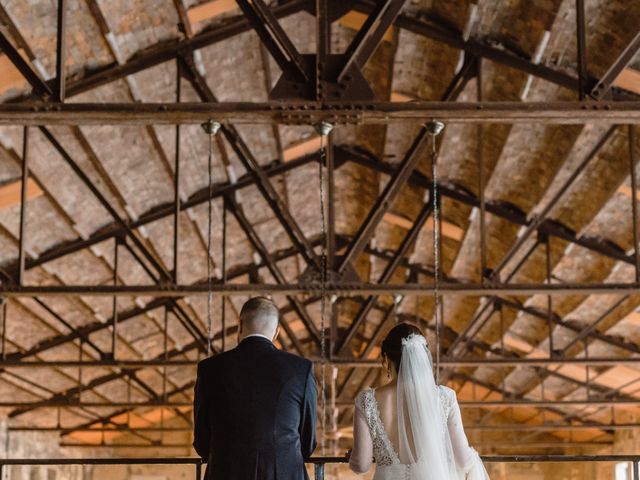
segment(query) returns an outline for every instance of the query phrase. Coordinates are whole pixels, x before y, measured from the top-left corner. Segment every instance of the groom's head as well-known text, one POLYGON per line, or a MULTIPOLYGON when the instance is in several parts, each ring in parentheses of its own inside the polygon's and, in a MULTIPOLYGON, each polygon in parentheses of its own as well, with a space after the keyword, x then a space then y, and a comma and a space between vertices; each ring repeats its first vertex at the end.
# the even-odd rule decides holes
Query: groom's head
POLYGON ((261 296, 252 298, 245 303, 242 308, 240 314, 240 318, 239 341, 250 335, 257 334, 263 335, 271 339, 276 339, 279 329, 279 312, 277 307, 273 301, 266 297, 261 296))

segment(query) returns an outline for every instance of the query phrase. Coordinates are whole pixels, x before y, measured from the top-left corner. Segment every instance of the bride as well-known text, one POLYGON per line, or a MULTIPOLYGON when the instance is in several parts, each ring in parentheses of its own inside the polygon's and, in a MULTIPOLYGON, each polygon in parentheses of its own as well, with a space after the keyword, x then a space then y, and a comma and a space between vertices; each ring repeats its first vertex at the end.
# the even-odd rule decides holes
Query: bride
POLYGON ((453 389, 435 384, 431 355, 424 337, 418 327, 408 323, 400 323, 391 330, 382 344, 382 358, 390 379, 388 384, 376 390, 367 388, 356 397, 354 420, 354 443, 349 463, 352 470, 358 474, 367 473, 375 456, 376 463, 375 480, 485 480, 490 479, 477 452, 469 446, 462 424, 460 410, 453 389))

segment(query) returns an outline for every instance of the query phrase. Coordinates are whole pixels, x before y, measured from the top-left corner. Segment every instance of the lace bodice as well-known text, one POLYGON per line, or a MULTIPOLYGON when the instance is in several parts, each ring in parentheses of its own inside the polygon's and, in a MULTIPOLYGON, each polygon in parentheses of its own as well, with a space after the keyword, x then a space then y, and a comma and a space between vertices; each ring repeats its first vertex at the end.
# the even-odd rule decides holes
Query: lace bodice
MULTIPOLYGON (((386 433, 377 402, 374 389, 369 388, 364 390, 356 397, 355 404, 356 408, 363 414, 367 424, 373 445, 373 455, 378 466, 400 464, 399 457, 386 433)), ((447 421, 453 409, 455 402, 455 392, 447 387, 441 386, 438 388, 440 396, 440 405, 442 409, 443 429, 447 428, 447 421)))
POLYGON ((373 444, 373 452, 377 465, 385 465, 400 464, 399 457, 389 439, 380 416, 379 408, 375 395, 375 389, 366 389, 359 394, 356 399, 356 408, 360 410, 364 415, 371 437, 373 444))

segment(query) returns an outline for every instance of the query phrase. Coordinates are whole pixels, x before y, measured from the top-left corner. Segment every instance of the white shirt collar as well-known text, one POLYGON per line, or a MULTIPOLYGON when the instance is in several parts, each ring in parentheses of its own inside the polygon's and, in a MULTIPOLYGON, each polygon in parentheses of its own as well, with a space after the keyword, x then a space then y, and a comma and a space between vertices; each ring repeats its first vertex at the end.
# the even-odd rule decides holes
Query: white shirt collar
POLYGON ((243 339, 243 340, 247 338, 254 337, 261 337, 268 340, 270 342, 272 342, 272 339, 262 334, 258 333, 253 333, 255 334, 250 334, 245 336, 243 339))

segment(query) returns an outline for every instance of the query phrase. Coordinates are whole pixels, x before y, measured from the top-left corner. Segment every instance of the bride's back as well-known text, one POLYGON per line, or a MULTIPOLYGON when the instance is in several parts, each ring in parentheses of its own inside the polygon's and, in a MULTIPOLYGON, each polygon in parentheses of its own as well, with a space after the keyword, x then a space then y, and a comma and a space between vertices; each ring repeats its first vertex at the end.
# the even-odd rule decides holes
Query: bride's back
POLYGON ((378 389, 366 389, 359 393, 355 400, 354 423, 354 446, 350 461, 351 468, 358 473, 365 473, 372 464, 372 457, 376 462, 375 480, 420 479, 455 480, 464 478, 466 473, 470 474, 469 478, 489 480, 476 451, 469 447, 463 427, 455 392, 446 386, 439 386, 434 382, 432 361, 426 340, 417 327, 403 322, 392 329, 381 345, 383 364, 391 381, 378 389))
MULTIPOLYGON (((386 385, 375 390, 375 396, 380 415, 380 419, 383 423, 386 434, 394 449, 400 456, 400 463, 409 463, 409 459, 402 456, 399 450, 399 439, 397 407, 397 383, 394 381, 386 385)), ((408 433, 409 439, 409 444, 413 452, 414 448, 410 430, 408 433)))

